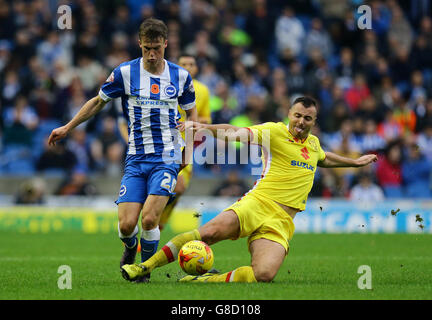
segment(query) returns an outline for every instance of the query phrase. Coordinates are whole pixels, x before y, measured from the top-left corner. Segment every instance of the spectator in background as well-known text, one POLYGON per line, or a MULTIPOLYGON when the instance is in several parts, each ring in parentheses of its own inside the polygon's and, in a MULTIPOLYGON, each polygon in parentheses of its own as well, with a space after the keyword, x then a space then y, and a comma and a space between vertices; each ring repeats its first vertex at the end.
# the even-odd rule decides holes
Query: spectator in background
POLYGON ((371 95, 366 98, 360 102, 359 106, 356 113, 355 112, 355 116, 360 118, 364 120, 365 121, 369 119, 373 119, 376 123, 380 123, 383 119, 383 114, 385 110, 384 110, 383 106, 379 106, 374 96, 371 95))
MULTIPOLYGON (((11 48, 12 46, 9 41, 5 40, 0 40, 0 72, 3 73, 6 66, 7 66, 10 61, 11 57, 11 48)), ((0 39, 4 39, 5 38, 1 38, 0 36, 0 39)))
POLYGON ((432 69, 432 45, 428 41, 426 35, 420 34, 416 39, 410 53, 410 60, 413 64, 413 68, 420 69, 426 68, 427 69, 432 69))
MULTIPOLYGON (((336 168, 332 169, 337 177, 338 190, 339 189, 341 195, 346 196, 349 194, 349 190, 352 184, 353 179, 356 173, 356 169, 350 167, 346 168, 336 168)), ((357 158, 362 155, 355 147, 350 144, 349 136, 344 136, 338 148, 335 148, 335 152, 340 155, 344 157, 350 157, 357 158)))
POLYGON ((340 56, 340 60, 339 64, 335 67, 335 76, 337 77, 336 81, 337 85, 342 87, 344 89, 349 89, 352 85, 352 80, 357 72, 358 73, 357 66, 354 58, 354 54, 352 49, 348 47, 341 48, 340 56))
POLYGON ((372 1, 371 3, 372 15, 372 26, 373 30, 378 36, 382 37, 387 33, 390 26, 391 20, 391 13, 389 9, 386 4, 385 4, 381 1, 372 1))
POLYGON ((275 25, 275 34, 277 51, 280 58, 287 55, 286 50, 289 56, 296 57, 301 53, 302 49, 302 43, 304 39, 305 34, 305 30, 300 20, 295 16, 295 12, 292 8, 287 6, 283 10, 281 15, 277 19, 275 25))
POLYGON ((39 122, 38 116, 35 112, 33 108, 29 106, 27 98, 21 95, 16 98, 14 106, 5 110, 3 115, 4 119, 4 133, 5 145, 13 145, 29 147, 30 148, 32 144, 32 136, 34 131, 37 127, 39 122))
POLYGON ((251 96, 265 96, 266 92, 264 88, 256 81, 252 73, 245 68, 239 68, 237 76, 239 80, 235 82, 232 88, 233 89, 232 93, 236 96, 238 103, 238 107, 236 111, 240 113, 244 112, 247 104, 248 98, 251 96))
POLYGON ((368 173, 364 172, 358 174, 358 183, 353 186, 350 193, 349 197, 351 200, 363 202, 367 203, 370 202, 379 202, 385 198, 383 190, 376 184, 374 183, 372 175, 368 173))
POLYGON ((329 146, 330 150, 339 150, 343 149, 342 144, 344 143, 348 145, 350 151, 360 152, 360 147, 357 139, 353 132, 353 121, 349 118, 343 120, 343 121, 340 125, 340 129, 333 133, 325 135, 323 140, 325 145, 329 146))
POLYGON ((330 116, 325 117, 321 123, 326 132, 330 133, 334 133, 339 130, 340 130, 341 126, 341 124, 345 122, 345 120, 349 119, 351 115, 350 116, 350 112, 349 108, 344 101, 339 101, 335 103, 334 104, 331 111, 330 116))
POLYGON ((402 172, 401 167, 402 157, 401 142, 397 140, 390 143, 387 147, 383 156, 379 157, 376 170, 378 184, 383 188, 385 196, 388 198, 403 198, 402 179, 402 172))
POLYGON ((303 72, 303 68, 301 63, 296 59, 295 58, 289 65, 286 76, 287 86, 288 92, 291 94, 296 95, 294 94, 300 95, 306 92, 306 78, 303 72))
MULTIPOLYGON (((88 172, 94 165, 91 150, 91 142, 86 132, 83 128, 77 127, 70 133, 70 138, 67 142, 67 146, 70 151, 74 154, 77 161, 77 165, 84 171, 88 172)), ((100 164, 96 164, 95 166, 99 167, 100 164)))
POLYGON ((55 192, 56 195, 69 196, 92 196, 97 195, 97 191, 95 186, 89 182, 85 171, 80 169, 75 169, 73 173, 65 178, 61 183, 55 192))
POLYGON ((246 16, 245 27, 245 31, 251 36, 252 43, 252 47, 257 50, 261 54, 266 54, 270 46, 272 39, 269 35, 273 34, 275 23, 275 18, 272 13, 269 7, 271 7, 271 1, 263 0, 253 0, 253 7, 246 16))
POLYGON ((417 114, 418 113, 421 113, 420 114, 425 112, 424 107, 425 99, 427 95, 427 92, 425 87, 424 86, 424 81, 422 72, 420 70, 416 70, 412 72, 411 77, 411 84, 410 82, 411 90, 409 100, 410 105, 413 110, 417 111, 418 108, 422 108, 424 110, 418 110, 417 114))
POLYGON ((240 197, 244 195, 249 189, 248 185, 240 178, 237 171, 232 170, 228 172, 227 178, 213 191, 213 196, 230 197, 240 197))
POLYGON ((418 112, 417 115, 416 128, 416 132, 422 132, 428 125, 432 123, 432 98, 428 100, 427 100, 425 104, 425 107, 424 112, 418 112))
POLYGON ((394 56, 389 57, 390 68, 391 72, 391 76, 394 83, 399 86, 404 93, 408 90, 407 86, 409 82, 410 76, 413 69, 414 63, 410 59, 409 53, 409 49, 402 47, 395 47, 391 48, 391 52, 394 52, 394 56))
POLYGON ((116 130, 117 126, 116 121, 113 117, 106 116, 102 121, 102 128, 100 133, 95 138, 90 146, 92 155, 95 162, 99 164, 99 168, 107 174, 111 176, 118 175, 122 170, 122 162, 125 151, 125 147, 121 140, 117 131, 116 130))
POLYGON ((413 32, 412 28, 407 19, 406 19, 402 10, 398 5, 394 5, 391 10, 391 20, 389 28, 387 35, 390 47, 397 48, 401 47, 409 51, 412 45, 413 41, 413 32))
MULTIPOLYGON (((402 95, 399 95, 394 106, 392 118, 401 126, 403 135, 406 134, 414 133, 415 131, 417 118, 415 112, 409 108, 408 102, 406 101, 402 95)), ((400 92, 396 89, 393 90, 396 93, 400 92)))
POLYGON ((70 171, 74 168, 77 163, 77 160, 74 154, 70 150, 65 147, 65 142, 60 142, 53 146, 48 145, 47 141, 45 141, 45 148, 36 163, 36 167, 37 171, 46 173, 53 172, 65 173, 70 171))
POLYGON ((216 48, 210 41, 210 37, 208 32, 204 30, 201 30, 196 33, 194 41, 186 45, 184 52, 192 56, 195 56, 199 65, 201 65, 201 62, 209 60, 216 61, 218 60, 219 56, 218 50, 216 48))
POLYGON ((379 135, 377 131, 377 127, 376 123, 374 119, 370 118, 364 122, 364 134, 361 135, 360 142, 361 153, 376 153, 380 152, 384 149, 386 145, 386 141, 379 135))
POLYGON ((19 205, 40 204, 44 204, 44 199, 46 187, 44 180, 38 178, 34 178, 30 180, 23 183, 20 187, 15 199, 15 204, 19 205))
POLYGON ((323 58, 326 59, 330 58, 330 57, 333 52, 333 45, 328 33, 323 27, 322 19, 316 17, 312 19, 311 24, 311 28, 307 34, 304 40, 304 51, 306 56, 309 57, 312 55, 312 51, 316 50, 320 51, 323 58))
POLYGON ((426 159, 431 163, 432 163, 432 121, 431 121, 425 125, 422 132, 418 135, 417 139, 417 143, 421 153, 425 155, 426 159))
POLYGON ((37 47, 37 56, 39 61, 44 69, 51 73, 53 70, 54 62, 60 59, 65 61, 69 61, 70 57, 65 49, 65 44, 61 43, 58 31, 56 30, 48 33, 44 41, 41 42, 37 47))
POLYGON ((402 174, 405 196, 412 198, 432 198, 431 185, 431 175, 432 169, 431 162, 422 154, 418 145, 413 141, 409 141, 406 147, 406 152, 407 156, 402 165, 402 174))
POLYGON ((197 78, 197 79, 203 83, 209 88, 210 92, 212 95, 217 94, 217 88, 219 84, 222 81, 226 81, 221 77, 223 76, 219 75, 216 69, 215 64, 211 61, 206 61, 208 62, 204 63, 197 78))
POLYGON ((9 70, 11 71, 7 71, 3 79, 1 87, 1 104, 5 106, 11 106, 16 98, 19 94, 22 88, 17 72, 13 70, 9 70))
POLYGON ((377 128, 377 132, 386 142, 386 144, 402 136, 403 129, 400 123, 394 119, 393 115, 393 111, 391 109, 387 109, 386 111, 385 109, 384 120, 380 122, 377 128))
POLYGON ((77 76, 80 80, 82 84, 83 88, 86 92, 91 92, 106 80, 106 69, 96 60, 91 59, 89 56, 83 55, 79 55, 76 71, 77 76))
POLYGON ((364 75, 360 73, 355 75, 353 84, 350 88, 346 90, 345 99, 347 103, 350 108, 351 112, 356 112, 361 101, 370 96, 370 90, 366 83, 366 79, 364 75))
POLYGON ((222 80, 216 85, 215 91, 215 95, 211 98, 210 102, 210 106, 212 113, 212 123, 227 123, 237 114, 236 111, 238 107, 238 102, 236 97, 230 93, 230 89, 226 81, 222 80))

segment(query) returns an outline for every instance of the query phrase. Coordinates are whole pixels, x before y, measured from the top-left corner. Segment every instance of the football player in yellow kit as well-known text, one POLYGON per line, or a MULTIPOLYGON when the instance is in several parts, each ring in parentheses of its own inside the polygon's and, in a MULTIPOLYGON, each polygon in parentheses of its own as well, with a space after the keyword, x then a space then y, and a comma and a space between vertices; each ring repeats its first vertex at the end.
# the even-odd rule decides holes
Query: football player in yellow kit
POLYGON ((226 124, 209 125, 197 123, 193 123, 194 130, 208 129, 219 138, 240 140, 260 145, 262 149, 263 173, 252 189, 244 196, 213 219, 198 229, 178 235, 172 239, 150 259, 141 264, 123 266, 122 274, 125 279, 132 280, 147 274, 153 270, 175 260, 182 245, 191 240, 201 240, 211 245, 222 240, 248 237, 248 244, 251 257, 251 265, 241 267, 223 274, 208 273, 200 276, 186 276, 179 281, 208 282, 268 282, 274 279, 289 250, 289 242, 292 238, 295 228, 293 220, 297 212, 305 210, 308 195, 312 187, 317 166, 324 167, 361 167, 377 161, 376 155, 368 154, 355 159, 343 157, 333 153, 323 151, 318 138, 310 133, 317 117, 316 101, 308 97, 300 97, 295 100, 289 111, 289 124, 271 122, 245 128, 241 128, 226 124), (221 131, 227 132, 224 137, 219 136, 221 131))
MULTIPOLYGON (((207 86, 195 78, 198 72, 198 67, 194 56, 186 54, 181 54, 178 60, 178 64, 189 72, 193 80, 193 84, 195 91, 195 100, 198 117, 198 122, 206 124, 211 123, 210 98, 210 92, 207 86)), ((162 230, 168 221, 174 208, 183 194, 187 189, 190 183, 193 171, 192 164, 188 163, 179 173, 175 189, 175 195, 167 204, 162 214, 159 224, 160 231, 162 230)), ((186 113, 179 106, 178 111, 181 117, 178 121, 184 122, 186 118, 186 113)), ((185 139, 185 134, 183 130, 182 135, 183 139, 185 139)))

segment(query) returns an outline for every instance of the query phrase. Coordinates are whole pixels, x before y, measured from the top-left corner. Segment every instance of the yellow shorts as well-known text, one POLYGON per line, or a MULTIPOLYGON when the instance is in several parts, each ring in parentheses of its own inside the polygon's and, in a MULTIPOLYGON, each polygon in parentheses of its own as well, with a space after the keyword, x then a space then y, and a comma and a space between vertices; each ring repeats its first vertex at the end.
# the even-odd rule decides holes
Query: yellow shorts
POLYGON ((186 167, 181 170, 178 176, 182 176, 184 181, 184 185, 187 190, 188 187, 189 186, 193 171, 193 167, 192 164, 188 164, 186 167))
POLYGON ((252 194, 248 194, 232 205, 223 211, 233 210, 238 216, 240 223, 240 238, 248 236, 248 248, 252 241, 262 238, 274 241, 282 245, 288 253, 289 242, 292 238, 295 230, 295 226, 291 217, 274 201, 263 197, 257 197, 252 194))

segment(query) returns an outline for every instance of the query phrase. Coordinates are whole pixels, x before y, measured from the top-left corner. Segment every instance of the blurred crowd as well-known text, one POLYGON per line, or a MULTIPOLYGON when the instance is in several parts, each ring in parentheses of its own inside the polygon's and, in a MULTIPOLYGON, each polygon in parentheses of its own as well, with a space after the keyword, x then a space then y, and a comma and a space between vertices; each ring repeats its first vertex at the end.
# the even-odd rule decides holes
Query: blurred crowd
MULTIPOLYGON (((431 197, 432 147, 432 1, 360 0, 257 0, 249 1, 233 0, 70 0, 0 0, 0 175, 68 174, 70 184, 77 180, 85 185, 86 177, 96 174, 121 175, 126 146, 117 130, 116 100, 111 103, 97 116, 75 129, 66 141, 49 147, 45 142, 52 129, 69 121, 87 100, 97 94, 101 85, 116 66, 141 55, 138 45, 138 27, 145 18, 153 16, 165 21, 169 29, 166 59, 175 62, 182 51, 196 56, 200 70, 197 79, 207 85, 211 93, 210 105, 213 123, 230 123, 242 127, 269 121, 286 121, 290 103, 299 95, 312 95, 319 102, 319 117, 313 133, 321 139, 323 149, 352 157, 369 152, 377 153, 380 161, 366 169, 319 169, 311 195, 323 197, 350 197, 356 200, 396 197, 431 197), (57 23, 60 16, 56 9, 65 3, 72 9, 72 29, 60 30, 57 23), (362 14, 356 10, 362 3, 371 7, 372 29, 360 29, 357 23, 362 14)), ((225 169, 217 165, 198 166, 194 169, 197 176, 210 175, 225 169)), ((58 194, 71 194, 73 187, 59 186, 58 194)), ((244 178, 248 171, 239 168, 240 179, 244 178)), ((220 190, 241 190, 223 185, 220 190)))

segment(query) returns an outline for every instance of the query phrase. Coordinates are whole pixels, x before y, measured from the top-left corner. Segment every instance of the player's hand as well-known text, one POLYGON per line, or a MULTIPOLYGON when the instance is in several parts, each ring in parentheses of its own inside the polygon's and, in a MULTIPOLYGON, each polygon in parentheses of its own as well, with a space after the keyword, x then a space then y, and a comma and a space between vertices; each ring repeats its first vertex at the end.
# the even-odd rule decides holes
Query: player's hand
POLYGON ((62 126, 62 127, 57 128, 52 131, 48 139, 48 144, 51 145, 55 145, 56 142, 66 137, 69 132, 69 131, 66 126, 62 126))
POLYGON ((182 132, 185 131, 185 122, 182 122, 180 120, 176 126, 177 129, 182 132))
POLYGON ((192 121, 181 122, 179 121, 176 127, 179 130, 183 132, 183 131, 190 130, 197 131, 200 129, 204 128, 206 126, 203 124, 198 122, 192 121))
POLYGON ((378 159, 376 155, 374 154, 368 154, 362 156, 357 159, 356 160, 356 164, 358 167, 365 166, 373 162, 376 162, 378 159))

